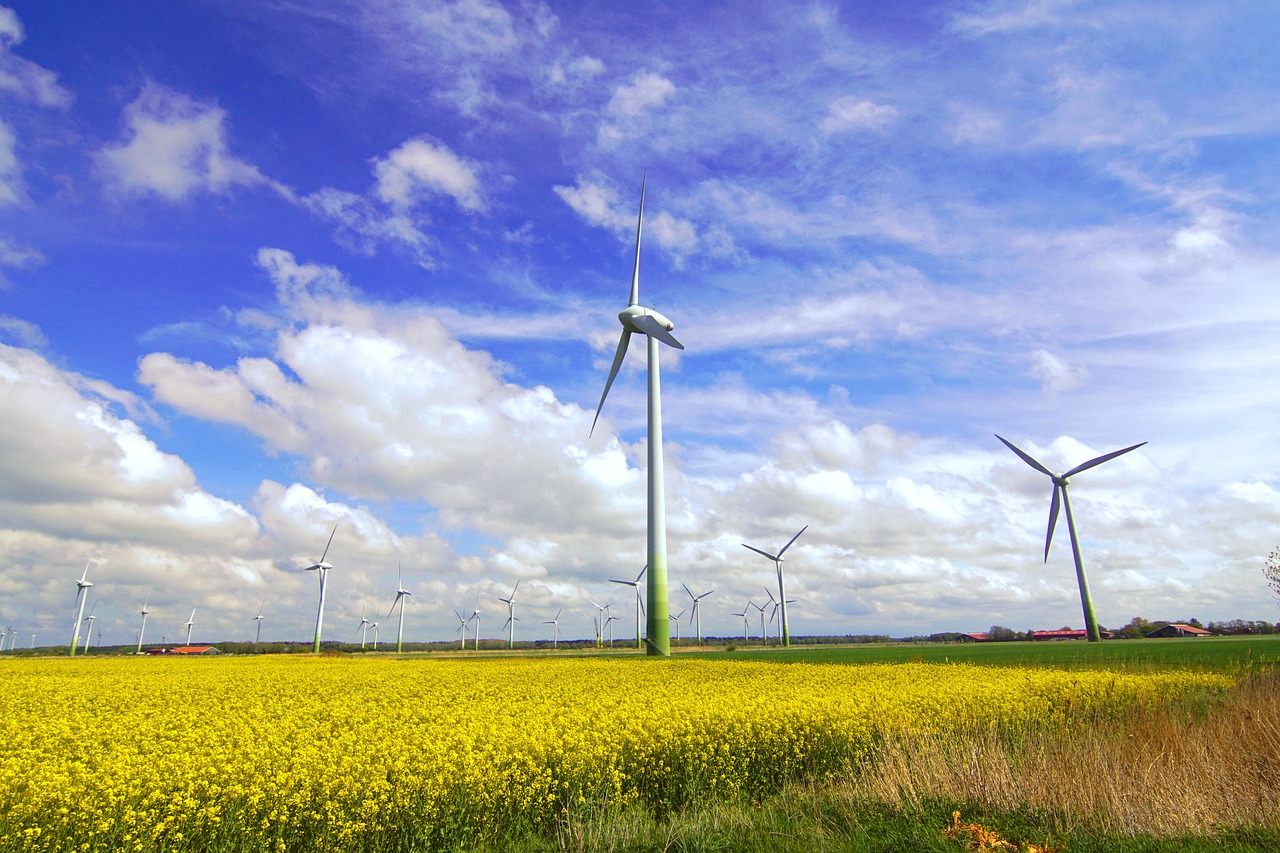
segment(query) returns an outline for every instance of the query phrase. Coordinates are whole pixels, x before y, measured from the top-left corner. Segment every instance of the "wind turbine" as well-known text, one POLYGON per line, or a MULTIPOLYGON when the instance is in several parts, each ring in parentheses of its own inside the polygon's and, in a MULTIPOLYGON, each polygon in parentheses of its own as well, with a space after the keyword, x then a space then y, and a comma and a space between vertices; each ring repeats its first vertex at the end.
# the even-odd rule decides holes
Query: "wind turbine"
POLYGON ((85 622, 89 623, 85 639, 84 654, 88 655, 91 645, 94 622, 97 618, 94 614, 96 607, 96 602, 90 609, 90 613, 85 617, 85 622))
POLYGON ((465 651, 466 645, 466 637, 467 625, 470 620, 462 615, 458 611, 454 610, 455 615, 460 620, 460 633, 461 639, 460 650, 465 651))
POLYGON ((640 333, 646 337, 648 370, 647 566, 649 571, 647 587, 647 654, 669 657, 668 591, 667 570, 659 357, 659 342, 683 350, 683 345, 670 333, 675 324, 657 311, 639 306, 639 264, 645 190, 647 172, 642 187, 636 235, 635 261, 628 305, 618 316, 623 329, 592 426, 592 432, 611 386, 624 360, 631 335, 640 333))
POLYGON ((750 545, 743 543, 743 546, 772 560, 775 564, 777 575, 779 594, 777 601, 779 605, 781 614, 781 633, 782 637, 781 644, 785 646, 790 646, 789 624, 787 615, 785 586, 783 566, 783 554, 799 537, 806 530, 808 525, 804 526, 776 555, 750 545))
POLYGON ((260 609, 257 615, 251 621, 255 621, 256 629, 254 644, 256 646, 260 642, 261 623, 264 619, 263 610, 265 607, 265 600, 260 603, 260 609))
POLYGON ((140 654, 142 650, 147 615, 150 613, 147 606, 149 602, 149 595, 144 599, 144 603, 138 615, 142 616, 140 629, 138 633, 138 639, 136 652, 140 654))
POLYGON ((620 617, 615 616, 609 613, 604 624, 608 626, 609 634, 608 642, 610 650, 613 646, 614 636, 612 626, 612 621, 620 621, 620 617))
POLYGON ((388 618, 398 605, 400 609, 397 637, 397 653, 402 653, 402 637, 405 605, 404 607, 404 601, 406 597, 411 597, 411 593, 403 587, 401 568, 398 563, 398 590, 392 606, 388 613, 388 618))
POLYGON ((767 646, 767 641, 765 617, 764 614, 766 609, 765 606, 751 602, 751 606, 755 607, 759 612, 760 616, 761 632, 762 645, 767 646))
POLYGON ((639 574, 634 581, 611 579, 610 582, 633 587, 636 598, 636 649, 642 648, 641 624, 643 608, 643 602, 639 587, 641 578, 643 577, 648 568, 647 564, 639 574))
POLYGON ((673 615, 669 615, 669 619, 672 623, 675 629, 676 634, 674 639, 678 642, 681 640, 679 626, 680 620, 683 616, 685 611, 681 609, 680 613, 673 615))
POLYGON ((317 571, 319 579, 319 601, 313 645, 313 653, 319 653, 321 642, 323 614, 324 610, 326 587, 327 572, 333 566, 325 561, 328 549, 336 532, 337 522, 335 525, 319 561, 305 569, 309 571, 317 571))
POLYGON ((691 591, 686 584, 681 583, 683 587, 692 600, 692 611, 690 616, 691 622, 696 624, 696 629, 697 645, 702 646, 702 638, 700 620, 700 600, 713 593, 714 589, 696 596, 691 591))
POLYGON ((378 650, 377 649, 379 638, 379 622, 373 622, 370 627, 374 635, 372 645, 374 651, 378 650))
MULTIPOLYGON (((479 644, 481 620, 481 612, 478 608, 478 592, 477 594, 476 601, 473 607, 473 611, 468 620, 474 619, 476 624, 474 638, 474 649, 478 652, 479 648, 479 644)), ((465 641, 465 633, 464 635, 464 643, 465 641)))
POLYGON ((74 657, 79 643, 81 622, 84 616, 84 609, 88 594, 88 590, 94 585, 87 581, 87 571, 91 561, 87 561, 81 579, 77 580, 77 597, 78 611, 73 630, 73 636, 70 648, 70 656, 74 657))
POLYGON ((557 613, 553 620, 544 621, 543 624, 549 624, 553 625, 553 651, 558 647, 558 619, 562 611, 562 607, 557 613))
MULTIPOLYGON (((771 607, 770 622, 775 621, 781 608, 780 604, 772 595, 770 590, 766 587, 766 591, 771 607)), ((782 641, 781 624, 779 624, 779 628, 778 637, 780 646, 782 641)), ((785 604, 795 603, 798 599, 786 599, 785 604)))
POLYGON ((747 614, 747 612, 752 605, 753 607, 753 602, 748 601, 742 612, 733 613, 733 615, 743 618, 744 622, 744 643, 749 641, 749 624, 747 614))
POLYGON ((1032 457, 1002 437, 995 435, 999 440, 1031 467, 1050 477, 1053 483, 1053 488, 1044 555, 1046 564, 1059 511, 1060 503, 1066 514, 1070 539, 1081 598, 1084 618, 1089 642, 1096 642, 1101 640, 1087 579, 1080 552, 1077 535, 1068 495, 1068 480, 1074 475, 1143 446, 1144 442, 1096 457, 1060 475, 1056 475, 1032 457))
POLYGON ((509 627, 509 649, 513 649, 514 645, 514 622, 519 620, 514 615, 515 594, 518 588, 520 581, 518 580, 509 598, 502 598, 498 599, 508 605, 509 614, 508 619, 503 627, 509 627))
POLYGON ((368 627, 371 623, 366 617, 367 607, 362 607, 362 618, 359 627, 362 633, 361 646, 362 651, 365 647, 368 627))
POLYGON ((186 645, 191 645, 191 636, 194 623, 194 615, 196 611, 194 608, 187 623, 185 623, 186 631, 186 645))

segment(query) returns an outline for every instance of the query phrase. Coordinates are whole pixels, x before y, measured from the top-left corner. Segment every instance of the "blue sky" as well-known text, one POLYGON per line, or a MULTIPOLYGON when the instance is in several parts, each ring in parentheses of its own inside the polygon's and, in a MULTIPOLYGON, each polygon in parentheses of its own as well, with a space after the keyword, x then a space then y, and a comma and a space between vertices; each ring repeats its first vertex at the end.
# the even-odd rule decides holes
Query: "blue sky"
POLYGON ((778 547, 809 523, 787 560, 793 633, 913 633, 1082 623, 1065 529, 1041 564, 1050 483, 999 445, 997 431, 1058 471, 1139 440, 1148 446, 1073 479, 1073 502, 1101 623, 1147 618, 1276 619, 1259 567, 1280 538, 1280 475, 1275 460, 1277 283, 1278 15, 1268 3, 1031 2, 682 5, 637 9, 610 3, 222 2, 12 3, 0 10, 0 483, 0 621, 54 643, 70 634, 74 583, 87 560, 105 642, 129 642, 149 595, 148 638, 175 637, 195 606, 197 639, 249 637, 261 605, 264 639, 309 637, 315 584, 302 571, 337 522, 326 633, 352 638, 362 610, 386 613, 400 562, 413 595, 406 637, 442 640, 477 602, 496 636, 502 596, 521 580, 518 636, 535 637, 560 607, 562 636, 589 636, 592 598, 612 597, 644 562, 644 348, 629 359, 593 436, 587 436, 625 305, 641 175, 649 170, 640 300, 670 316, 686 351, 663 351, 672 612, 688 606, 678 583, 705 590, 704 631, 730 634, 746 599, 762 600, 773 567, 740 544, 778 547))

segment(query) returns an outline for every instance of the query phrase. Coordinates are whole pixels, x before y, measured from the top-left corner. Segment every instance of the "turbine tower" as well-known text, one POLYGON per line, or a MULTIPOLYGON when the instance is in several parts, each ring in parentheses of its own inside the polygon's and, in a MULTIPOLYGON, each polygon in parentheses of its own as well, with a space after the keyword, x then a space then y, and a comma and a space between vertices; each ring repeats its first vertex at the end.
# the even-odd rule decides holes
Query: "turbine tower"
MULTIPOLYGON (((478 652, 479 646, 481 619, 481 612, 478 608, 478 592, 472 614, 468 617, 468 621, 474 619, 476 626, 474 636, 474 650, 478 652)), ((465 642, 465 633, 464 635, 464 644, 465 642)))
POLYGON ((145 599, 139 614, 142 618, 139 632, 136 653, 141 654, 144 638, 146 619, 150 612, 147 606, 149 602, 149 594, 145 599))
POLYGON ((509 612, 508 620, 503 627, 509 627, 509 649, 514 649, 514 622, 518 621, 514 614, 515 595, 519 585, 520 581, 518 580, 509 598, 500 598, 499 600, 507 604, 509 612))
POLYGON ((687 586, 688 585, 682 583, 683 587, 692 600, 692 611, 690 615, 690 621, 696 625, 697 646, 702 646, 702 638, 700 620, 700 601, 714 592, 714 589, 695 596, 687 586))
POLYGON ((633 581, 613 579, 609 582, 630 586, 634 589, 636 600, 635 614, 636 620, 636 648, 640 650, 643 646, 641 630, 641 625, 643 609, 643 601, 640 590, 640 581, 649 567, 646 565, 633 581))
POLYGON ((680 349, 685 347, 671 334, 674 324, 662 314, 639 305, 639 264, 645 190, 647 172, 642 187, 636 235, 635 261, 628 305, 618 316, 623 328, 613 362, 593 421, 592 432, 611 386, 624 360, 631 334, 643 334, 647 343, 648 381, 647 563, 649 574, 647 589, 647 654, 657 656, 670 656, 667 569, 659 358, 659 342, 680 349))
POLYGON ((263 610, 265 606, 265 599, 260 605, 259 613, 252 619, 256 624, 256 629, 254 645, 257 646, 260 640, 261 623, 264 618, 263 614, 263 610))
POLYGON ((789 626, 786 605, 788 601, 786 597, 783 564, 783 554, 807 529, 807 524, 776 554, 771 554, 761 549, 743 543, 743 546, 774 561, 777 575, 779 594, 777 601, 780 607, 781 621, 781 643, 784 647, 790 645, 789 626))
POLYGON ((194 615, 197 610, 193 608, 191 615, 187 623, 185 623, 186 631, 186 645, 191 645, 191 638, 194 622, 194 615))
POLYGON ((84 654, 88 654, 90 650, 94 623, 97 617, 93 614, 96 608, 96 602, 90 609, 89 614, 84 618, 88 625, 88 629, 85 637, 84 654))
POLYGON ((78 610, 73 629, 73 635, 70 647, 70 656, 74 657, 79 644, 80 628, 84 615, 84 609, 88 594, 88 590, 94 585, 87 581, 87 571, 91 561, 87 561, 81 579, 77 580, 77 598, 78 610))
POLYGON ((403 587, 401 568, 398 563, 398 590, 393 604, 388 613, 387 618, 390 618, 392 611, 393 613, 398 605, 400 609, 397 636, 397 653, 402 653, 402 639, 404 616, 404 599, 412 595, 408 590, 403 587))
POLYGON ((305 569, 309 571, 317 571, 319 579, 319 601, 313 645, 313 653, 319 653, 321 644, 323 616, 325 600, 327 572, 333 566, 325 561, 328 549, 336 532, 337 524, 336 522, 333 530, 319 561, 305 569))
POLYGON ((466 636, 467 626, 470 620, 469 618, 462 615, 458 611, 454 610, 455 615, 460 620, 460 638, 461 636, 460 650, 465 651, 466 645, 466 636))
POLYGON ((1071 543, 1087 634, 1089 642, 1097 642, 1101 640, 1087 579, 1080 552, 1077 535, 1067 490, 1069 478, 1079 473, 1143 446, 1144 442, 1096 457, 1060 475, 1056 475, 1032 457, 1001 436, 995 435, 999 440, 1031 467, 1052 479, 1053 488, 1044 554, 1044 559, 1046 563, 1061 504, 1066 513, 1069 537, 1071 543))

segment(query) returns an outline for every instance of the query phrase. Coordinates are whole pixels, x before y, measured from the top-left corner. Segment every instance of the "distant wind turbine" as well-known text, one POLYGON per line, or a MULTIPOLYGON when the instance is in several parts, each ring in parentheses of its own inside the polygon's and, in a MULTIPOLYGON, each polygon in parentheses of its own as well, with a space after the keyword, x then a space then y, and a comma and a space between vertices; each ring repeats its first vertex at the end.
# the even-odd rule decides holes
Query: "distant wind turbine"
POLYGON ((371 624, 370 628, 373 632, 374 636, 373 635, 372 647, 375 652, 377 650, 379 638, 379 623, 375 621, 371 624))
POLYGON ((187 623, 185 623, 186 631, 186 645, 190 645, 196 609, 193 608, 191 615, 187 623))
POLYGON ((328 550, 336 533, 337 524, 336 522, 320 559, 314 564, 306 568, 306 571, 317 571, 319 579, 319 601, 313 645, 313 653, 319 653, 321 644, 322 628, 326 588, 327 572, 333 566, 325 561, 328 550))
POLYGON ((647 340, 648 376, 647 564, 649 573, 647 588, 647 654, 669 657, 668 593, 660 383, 659 362, 659 342, 683 350, 683 345, 671 334, 674 324, 662 314, 639 305, 639 264, 645 190, 647 172, 642 187, 636 235, 635 259, 628 306, 617 316, 623 328, 613 362, 593 421, 592 433, 612 384, 624 360, 631 334, 643 334, 647 340))
POLYGON ((85 637, 84 654, 88 654, 90 650, 94 622, 97 618, 94 614, 96 607, 96 600, 94 604, 90 609, 89 614, 84 618, 88 625, 88 629, 85 637))
POLYGON ((144 598, 144 603, 139 613, 141 617, 141 623, 138 635, 137 647, 136 651, 139 655, 142 650, 146 623, 146 619, 150 612, 148 608, 149 599, 149 595, 144 598))
POLYGON ((747 613, 749 609, 753 606, 753 602, 748 601, 742 612, 733 613, 733 615, 743 618, 744 624, 744 642, 749 642, 749 623, 747 613))
POLYGON ((514 649, 514 623, 519 620, 514 616, 515 595, 519 585, 520 581, 518 580, 509 598, 500 598, 499 600, 507 604, 509 613, 508 619, 503 627, 509 628, 509 649, 514 649))
POLYGON ((260 605, 260 609, 258 614, 253 619, 256 625, 256 629, 254 645, 257 646, 260 640, 261 624, 264 618, 263 611, 265 604, 265 599, 260 605))
POLYGON ((678 614, 670 615, 668 617, 672 624, 675 630, 675 636, 674 638, 677 643, 680 641, 680 631, 679 627, 680 621, 686 611, 682 610, 678 614))
POLYGON ((466 645, 466 635, 469 618, 454 610, 455 615, 460 620, 460 629, 459 627, 461 641, 459 649, 465 651, 466 645))
POLYGON ((553 650, 558 649, 558 619, 563 609, 557 611, 556 615, 552 620, 544 621, 543 624, 549 624, 553 626, 553 650))
POLYGON ((995 435, 999 440, 1031 467, 1049 477, 1053 483, 1053 488, 1044 554, 1044 559, 1046 563, 1061 504, 1066 513, 1069 537, 1072 548, 1087 634, 1089 642, 1097 642, 1101 640, 1087 578, 1082 560, 1067 488, 1070 477, 1145 445, 1146 441, 1096 457, 1060 475, 1056 475, 1032 457, 1001 436, 995 435))
POLYGON ((780 607, 781 619, 781 645, 786 646, 790 645, 789 625, 786 606, 787 601, 786 597, 783 564, 783 556, 785 552, 799 537, 806 530, 808 525, 804 526, 777 554, 772 554, 759 548, 743 543, 743 546, 774 561, 776 569, 779 593, 777 601, 780 607))
POLYGON ((412 595, 403 585, 401 569, 398 563, 398 590, 392 606, 388 613, 387 617, 389 618, 398 605, 400 609, 397 637, 397 653, 402 653, 402 638, 404 619, 404 613, 405 609, 404 602, 406 598, 412 595))
POLYGON ((368 628, 371 623, 366 617, 367 607, 362 607, 362 617, 359 626, 362 634, 361 643, 361 649, 365 649, 368 628))
POLYGON ((87 581, 87 571, 91 561, 87 561, 81 579, 77 580, 77 600, 78 610, 73 629, 73 637, 70 646, 70 656, 74 657, 79 643, 81 622, 84 616, 84 610, 89 590, 94 585, 87 581))
POLYGON ((751 602, 751 606, 756 608, 759 612, 760 617, 762 645, 767 646, 766 624, 764 615, 766 610, 765 606, 751 602))
POLYGON ((609 613, 605 621, 605 625, 608 626, 609 633, 608 642, 609 648, 613 648, 614 637, 612 625, 613 621, 620 621, 620 617, 615 616, 609 613))
POLYGON ((638 575, 634 581, 611 579, 610 582, 623 585, 631 586, 635 593, 636 602, 635 611, 636 639, 636 648, 639 649, 643 647, 643 643, 641 631, 641 625, 643 609, 643 601, 640 589, 640 580, 644 575, 648 568, 647 564, 638 575))
MULTIPOLYGON (((475 652, 479 650, 479 645, 481 621, 481 612, 478 608, 478 600, 479 596, 477 592, 475 604, 473 606, 473 611, 468 620, 475 620, 474 647, 475 652)), ((465 641, 465 632, 464 634, 464 643, 465 641)))
POLYGON ((714 589, 695 596, 690 589, 686 585, 682 583, 683 587, 692 600, 692 611, 690 616, 691 622, 696 624, 696 629, 697 645, 702 646, 702 638, 700 620, 700 601, 714 592, 714 589))

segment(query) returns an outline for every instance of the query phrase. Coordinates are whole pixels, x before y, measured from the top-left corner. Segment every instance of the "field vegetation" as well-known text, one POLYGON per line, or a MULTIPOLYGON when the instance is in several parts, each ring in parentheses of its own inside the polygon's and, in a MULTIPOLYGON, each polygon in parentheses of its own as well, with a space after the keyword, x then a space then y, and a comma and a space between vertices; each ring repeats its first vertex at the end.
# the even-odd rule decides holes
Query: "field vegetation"
POLYGON ((0 677, 9 688, 0 726, 0 850, 277 851, 360 850, 957 850, 995 839, 1023 850, 1276 849, 1280 836, 1280 690, 1270 666, 1233 671, 979 666, 966 663, 808 663, 786 655, 754 662, 721 652, 718 658, 420 658, 26 659, 0 662, 0 677))

